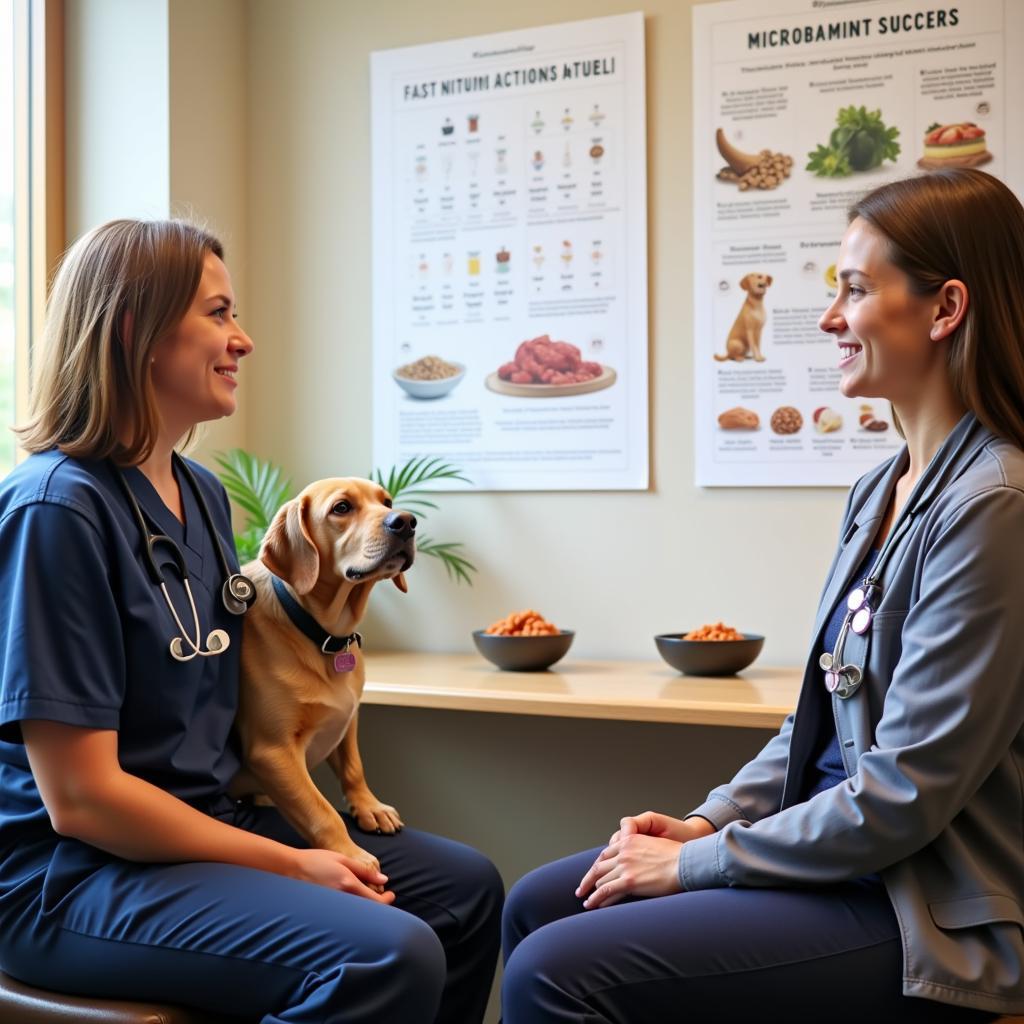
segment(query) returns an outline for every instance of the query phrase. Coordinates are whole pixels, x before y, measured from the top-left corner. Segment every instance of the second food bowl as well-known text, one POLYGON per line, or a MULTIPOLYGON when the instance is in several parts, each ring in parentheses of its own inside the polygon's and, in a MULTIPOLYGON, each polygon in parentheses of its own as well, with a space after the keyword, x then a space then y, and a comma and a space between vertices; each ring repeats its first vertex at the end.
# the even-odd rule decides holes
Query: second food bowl
POLYGON ((472 633, 477 650, 488 660, 500 669, 514 671, 539 671, 549 667, 558 661, 568 652, 574 637, 574 630, 560 630, 557 634, 533 636, 508 636, 489 634, 481 629, 472 633))

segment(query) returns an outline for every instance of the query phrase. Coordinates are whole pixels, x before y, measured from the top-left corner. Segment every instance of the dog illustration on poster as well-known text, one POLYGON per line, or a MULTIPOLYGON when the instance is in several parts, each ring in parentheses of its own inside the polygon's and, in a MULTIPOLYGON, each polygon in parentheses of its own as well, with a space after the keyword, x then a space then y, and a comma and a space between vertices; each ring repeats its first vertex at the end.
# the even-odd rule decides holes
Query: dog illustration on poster
POLYGON ((731 328, 725 346, 725 354, 714 354, 715 361, 724 361, 731 360, 739 362, 751 357, 758 362, 766 361, 761 349, 761 336, 767 317, 764 302, 765 293, 772 284, 773 278, 767 274, 752 272, 745 275, 739 282, 740 286, 747 294, 742 306, 731 328))

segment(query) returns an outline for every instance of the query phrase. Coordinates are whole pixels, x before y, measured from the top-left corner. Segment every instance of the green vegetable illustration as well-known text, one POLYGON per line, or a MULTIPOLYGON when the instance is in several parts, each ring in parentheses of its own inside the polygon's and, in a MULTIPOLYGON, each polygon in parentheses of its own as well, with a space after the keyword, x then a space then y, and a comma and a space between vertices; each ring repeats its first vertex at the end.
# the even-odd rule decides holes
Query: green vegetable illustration
POLYGON ((805 169, 823 177, 840 177, 878 167, 886 160, 896 160, 900 152, 900 144, 895 141, 899 135, 899 129, 885 126, 881 118, 881 110, 869 111, 864 107, 851 106, 840 109, 837 116, 837 125, 831 133, 827 145, 819 145, 811 153, 805 169))

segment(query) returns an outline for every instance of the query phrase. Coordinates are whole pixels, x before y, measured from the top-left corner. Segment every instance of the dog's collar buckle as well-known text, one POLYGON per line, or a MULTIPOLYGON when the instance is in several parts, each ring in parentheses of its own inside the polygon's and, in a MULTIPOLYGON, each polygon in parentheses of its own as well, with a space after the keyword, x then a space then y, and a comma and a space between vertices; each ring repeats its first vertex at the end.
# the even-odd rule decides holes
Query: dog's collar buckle
POLYGON ((344 652, 348 652, 351 645, 355 643, 357 647, 362 648, 363 644, 361 634, 357 632, 352 633, 343 637, 331 635, 327 635, 322 644, 321 649, 323 653, 329 655, 344 652))

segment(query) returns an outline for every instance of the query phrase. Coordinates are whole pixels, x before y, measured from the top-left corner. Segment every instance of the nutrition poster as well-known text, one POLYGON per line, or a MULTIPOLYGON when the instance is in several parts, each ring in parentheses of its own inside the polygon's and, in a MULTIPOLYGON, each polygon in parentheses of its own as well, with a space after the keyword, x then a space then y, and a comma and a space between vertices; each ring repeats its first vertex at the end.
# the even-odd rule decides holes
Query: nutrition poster
POLYGON ((901 446, 885 401, 843 397, 838 390, 840 351, 834 338, 818 329, 818 318, 836 295, 836 260, 850 202, 883 182, 945 167, 978 167, 999 177, 1024 196, 1023 73, 1019 52, 1024 39, 1024 3, 999 0, 960 2, 850 2, 738 0, 694 7, 695 402, 698 486, 848 485, 901 446))
POLYGON ((382 467, 420 455, 439 456, 459 466, 478 489, 643 489, 648 483, 647 395, 646 180, 643 15, 638 13, 372 53, 374 369, 374 464, 382 467))

